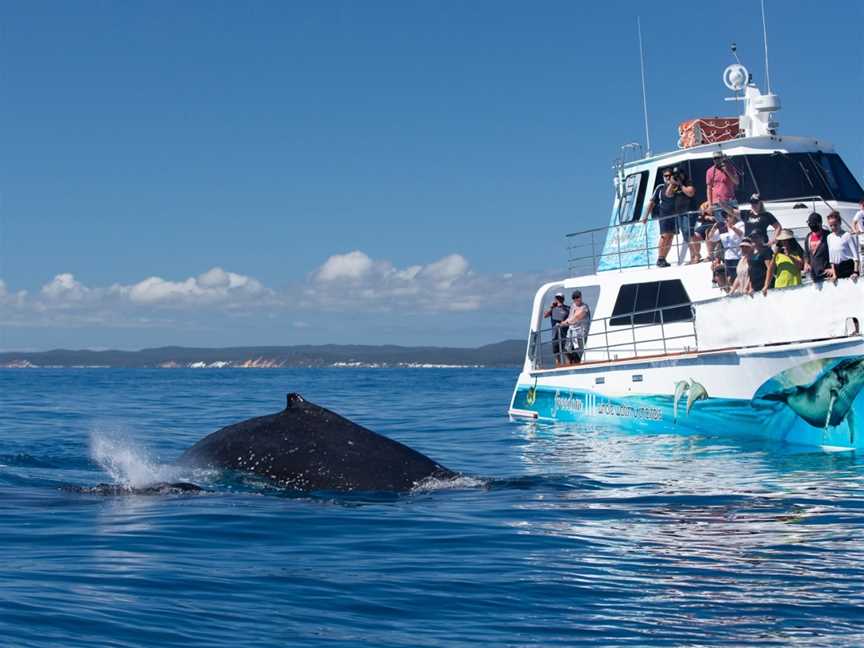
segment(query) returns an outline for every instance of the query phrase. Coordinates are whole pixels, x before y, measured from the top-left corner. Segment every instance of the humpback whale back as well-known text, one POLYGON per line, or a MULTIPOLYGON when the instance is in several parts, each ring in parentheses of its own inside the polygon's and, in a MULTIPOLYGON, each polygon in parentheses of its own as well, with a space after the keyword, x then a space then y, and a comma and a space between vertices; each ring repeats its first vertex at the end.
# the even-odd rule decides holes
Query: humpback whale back
POLYGON ((451 478, 455 474, 417 451, 359 425, 327 409, 306 401, 299 394, 291 393, 287 399, 287 408, 275 414, 255 418, 225 427, 209 435, 190 448, 178 459, 178 463, 200 467, 212 467, 250 472, 266 477, 287 488, 305 491, 323 490, 346 491, 407 491, 426 478, 451 478))

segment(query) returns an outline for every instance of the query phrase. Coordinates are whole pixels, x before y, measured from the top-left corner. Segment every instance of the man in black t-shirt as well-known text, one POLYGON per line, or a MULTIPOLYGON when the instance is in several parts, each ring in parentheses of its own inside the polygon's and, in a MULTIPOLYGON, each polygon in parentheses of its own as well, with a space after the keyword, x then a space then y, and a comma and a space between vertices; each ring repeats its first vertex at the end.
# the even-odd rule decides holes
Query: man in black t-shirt
POLYGON ((750 199, 750 210, 742 210, 740 215, 745 227, 745 236, 750 237, 757 232, 763 237, 763 241, 767 243, 774 241, 781 230, 781 226, 775 216, 771 213, 765 210, 759 194, 753 194, 750 199), (769 226, 774 228, 773 236, 769 237, 768 232, 769 226))
MULTIPOLYGON (((684 240, 689 243, 695 223, 695 217, 688 213, 690 201, 695 194, 695 189, 684 171, 676 167, 662 170, 663 184, 657 186, 649 201, 641 222, 647 224, 648 216, 655 213, 659 221, 660 239, 658 243, 658 257, 656 265, 660 267, 668 267, 667 255, 671 249, 674 237, 680 230, 684 240)), ((699 242, 694 240, 691 244, 691 256, 694 246, 698 254, 699 242)))

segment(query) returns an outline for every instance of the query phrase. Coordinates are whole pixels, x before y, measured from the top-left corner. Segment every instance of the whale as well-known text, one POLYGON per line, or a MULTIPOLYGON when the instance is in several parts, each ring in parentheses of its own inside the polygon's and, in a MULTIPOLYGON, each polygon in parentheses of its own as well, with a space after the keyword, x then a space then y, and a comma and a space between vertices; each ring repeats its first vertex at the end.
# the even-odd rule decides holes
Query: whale
POLYGON ((223 428, 205 437, 184 452, 175 463, 180 466, 254 473, 283 488, 296 491, 325 491, 348 492, 354 491, 403 492, 409 491, 426 480, 455 478, 458 474, 409 447, 357 424, 332 411, 308 401, 296 393, 288 393, 286 408, 280 412, 243 421, 223 428))
POLYGON ((760 398, 765 400, 783 402, 801 418, 813 427, 822 428, 839 425, 845 420, 849 425, 851 439, 854 443, 854 401, 864 387, 864 357, 844 359, 823 371, 811 383, 804 385, 795 385, 761 394, 760 398))

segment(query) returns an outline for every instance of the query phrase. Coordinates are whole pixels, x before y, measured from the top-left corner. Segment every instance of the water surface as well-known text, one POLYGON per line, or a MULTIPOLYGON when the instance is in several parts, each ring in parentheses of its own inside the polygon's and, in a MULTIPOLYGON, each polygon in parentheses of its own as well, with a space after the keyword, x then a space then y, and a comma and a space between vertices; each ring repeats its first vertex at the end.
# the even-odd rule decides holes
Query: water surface
POLYGON ((826 454, 759 441, 733 442, 707 432, 704 437, 650 436, 574 427, 509 422, 505 413, 516 374, 507 370, 7 370, 0 373, 0 632, 3 645, 28 646, 347 646, 752 645, 859 646, 864 644, 864 463, 851 454, 826 454), (192 475, 211 491, 200 495, 102 497, 71 492, 63 487, 175 477, 168 463, 204 435, 234 421, 280 410, 291 390, 421 451, 470 478, 404 495, 352 496, 284 494, 256 481, 192 475))

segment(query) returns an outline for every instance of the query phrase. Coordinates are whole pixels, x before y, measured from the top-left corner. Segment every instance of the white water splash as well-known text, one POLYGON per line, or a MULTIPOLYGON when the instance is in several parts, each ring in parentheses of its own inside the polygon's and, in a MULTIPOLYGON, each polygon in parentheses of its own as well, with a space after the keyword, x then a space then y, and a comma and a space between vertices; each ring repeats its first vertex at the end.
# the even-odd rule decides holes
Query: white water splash
POLYGON ((90 435, 90 456, 110 477, 114 483, 127 486, 131 489, 144 487, 155 483, 176 481, 176 467, 153 461, 147 453, 127 438, 96 432, 90 435))
POLYGON ((462 490, 483 488, 489 483, 485 480, 463 475, 450 478, 429 477, 417 483, 411 490, 412 493, 418 493, 431 492, 445 490, 462 490))

